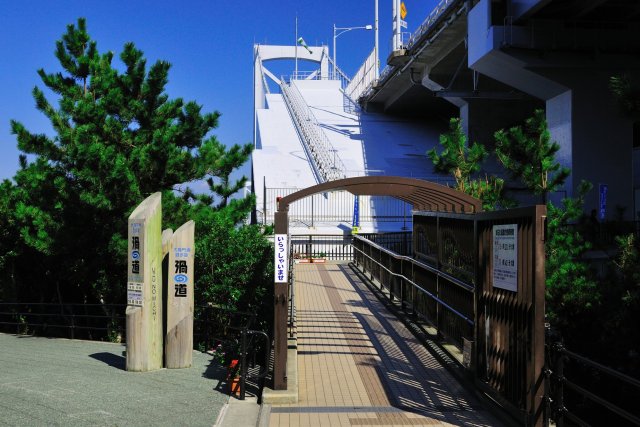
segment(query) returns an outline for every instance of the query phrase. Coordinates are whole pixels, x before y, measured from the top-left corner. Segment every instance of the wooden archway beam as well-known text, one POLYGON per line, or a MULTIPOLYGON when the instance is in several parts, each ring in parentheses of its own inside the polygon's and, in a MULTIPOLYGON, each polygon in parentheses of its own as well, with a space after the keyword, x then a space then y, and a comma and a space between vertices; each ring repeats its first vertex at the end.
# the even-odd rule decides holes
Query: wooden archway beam
POLYGON ((397 198, 413 205, 414 209, 419 210, 460 213, 477 213, 482 211, 482 201, 452 188, 419 179, 393 176, 365 176, 361 177, 349 178, 325 182, 296 192, 282 198, 278 204, 278 212, 287 212, 290 204, 305 197, 324 192, 345 190, 355 195, 367 195, 388 196, 397 198))

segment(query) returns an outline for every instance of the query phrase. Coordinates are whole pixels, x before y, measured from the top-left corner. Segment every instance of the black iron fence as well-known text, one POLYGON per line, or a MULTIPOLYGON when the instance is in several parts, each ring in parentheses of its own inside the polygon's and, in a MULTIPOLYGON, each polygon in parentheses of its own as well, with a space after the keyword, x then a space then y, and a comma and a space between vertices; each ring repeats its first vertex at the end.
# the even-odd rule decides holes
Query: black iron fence
POLYGON ((349 234, 343 235, 291 235, 291 247, 292 259, 304 259, 321 258, 329 260, 349 260, 353 258, 353 252, 351 242, 353 237, 349 234))
POLYGON ((637 404, 640 393, 640 380, 636 379, 568 350, 559 339, 548 334, 546 347, 547 401, 547 415, 560 427, 566 425, 577 426, 600 425, 631 426, 640 426, 640 409, 637 404))
MULTIPOLYGON (((231 394, 236 394, 241 401, 245 399, 249 379, 261 380, 267 375, 271 340, 265 332, 252 329, 256 322, 256 314, 228 309, 214 306, 196 306, 194 324, 194 346, 213 355, 221 365, 229 367, 226 380, 228 385, 227 391, 231 394), (260 367, 259 372, 249 375, 249 367, 260 367)), ((261 384, 256 384, 260 390, 261 384)))
POLYGON ((407 256, 413 256, 413 252, 412 231, 403 231, 401 232, 371 233, 360 233, 359 236, 379 245, 380 246, 397 254, 407 256))
POLYGON ((125 304, 63 304, 41 303, 18 303, 0 302, 0 331, 7 333, 26 334, 76 339, 105 340, 117 342, 124 340, 125 334, 125 304))
POLYGON ((383 291, 387 292, 391 303, 396 301, 406 313, 419 318, 436 328, 438 334, 442 339, 450 342, 463 351, 464 340, 473 341, 474 313, 473 301, 474 287, 411 257, 400 255, 362 236, 354 236, 354 262, 361 271, 377 282, 383 291))
MULTIPOLYGON (((18 303, 0 302, 0 332, 27 335, 122 342, 126 341, 126 304, 67 304, 45 303, 18 303)), ((253 378, 258 380, 266 376, 270 351, 270 340, 265 332, 253 329, 256 325, 256 314, 214 306, 196 306, 194 312, 194 348, 212 354, 218 362, 230 368, 229 382, 237 378, 240 399, 244 399, 247 386, 247 379, 253 378), (250 367, 260 367, 259 371, 252 375, 248 373, 250 367)))
MULTIPOLYGON (((291 260, 302 259, 322 258, 329 260, 352 260, 354 256, 352 242, 354 236, 350 234, 338 235, 312 234, 306 235, 291 235, 291 260)), ((412 241, 412 233, 408 231, 406 232, 368 233, 362 233, 358 235, 375 243, 389 250, 402 255, 413 256, 412 241)))

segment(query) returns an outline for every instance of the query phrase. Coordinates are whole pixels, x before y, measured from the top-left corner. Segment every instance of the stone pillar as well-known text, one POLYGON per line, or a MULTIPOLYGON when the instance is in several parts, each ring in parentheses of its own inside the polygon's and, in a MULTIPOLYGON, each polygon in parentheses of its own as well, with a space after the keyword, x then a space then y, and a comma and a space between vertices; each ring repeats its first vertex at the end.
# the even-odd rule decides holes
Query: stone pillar
POLYGON ((161 198, 161 193, 157 192, 145 199, 130 216, 128 222, 128 271, 126 325, 126 370, 131 371, 148 371, 160 369, 163 363, 162 285, 161 198))
POLYGON ((167 330, 165 338, 165 346, 166 368, 187 368, 192 366, 193 345, 194 299, 194 258, 195 252, 194 239, 195 225, 194 221, 188 221, 173 233, 169 250, 168 279, 167 308, 167 330))

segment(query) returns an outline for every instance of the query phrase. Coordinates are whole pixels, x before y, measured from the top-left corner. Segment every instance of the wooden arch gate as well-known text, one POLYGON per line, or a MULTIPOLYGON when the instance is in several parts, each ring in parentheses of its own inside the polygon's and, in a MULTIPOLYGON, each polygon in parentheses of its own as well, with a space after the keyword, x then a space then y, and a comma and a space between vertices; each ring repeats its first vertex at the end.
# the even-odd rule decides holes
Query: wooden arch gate
MULTIPOLYGON (((482 210, 480 201, 470 196, 451 188, 419 179, 390 176, 365 176, 331 181, 312 186, 284 197, 279 201, 274 220, 276 241, 276 269, 274 289, 274 390, 287 390, 286 366, 287 362, 287 332, 288 282, 288 274, 278 277, 278 239, 288 235, 288 210, 290 204, 305 197, 320 193, 345 190, 356 196, 365 195, 374 196, 390 196, 404 201, 412 205, 414 210, 466 213, 476 213, 482 210)), ((288 241, 285 237, 284 242, 288 241)))
POLYGON ((467 253, 471 265, 470 299, 464 303, 468 311, 462 310, 473 323, 465 339, 473 340, 472 371, 476 384, 493 396, 506 409, 519 415, 526 425, 540 425, 542 419, 544 346, 544 237, 546 206, 538 206, 495 212, 482 212, 481 201, 451 188, 419 179, 387 176, 369 176, 330 181, 301 190, 280 199, 275 218, 274 330, 274 390, 287 390, 287 319, 289 275, 288 244, 288 210, 291 203, 313 194, 344 190, 356 195, 390 196, 411 204, 413 208, 413 238, 414 252, 418 258, 404 261, 414 263, 418 276, 402 279, 422 283, 437 295, 438 283, 450 281, 451 273, 442 274, 441 268, 446 269, 450 250, 467 253), (501 261, 511 262, 517 269, 498 268, 501 261), (517 237, 508 242, 507 234, 517 237), (505 250, 509 256, 511 261, 504 259, 505 250))

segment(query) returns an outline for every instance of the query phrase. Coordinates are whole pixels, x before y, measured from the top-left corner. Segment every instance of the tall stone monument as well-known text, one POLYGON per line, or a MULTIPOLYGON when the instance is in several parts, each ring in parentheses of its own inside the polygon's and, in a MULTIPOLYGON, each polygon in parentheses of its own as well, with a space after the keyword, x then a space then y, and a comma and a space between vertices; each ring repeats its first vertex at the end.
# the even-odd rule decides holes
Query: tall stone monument
POLYGON ((194 307, 194 258, 195 252, 194 239, 195 225, 194 221, 188 221, 173 233, 169 250, 168 279, 167 308, 167 327, 165 339, 165 348, 166 368, 189 368, 192 364, 194 307))
POLYGON ((126 371, 150 371, 162 368, 163 362, 162 264, 161 217, 161 193, 157 192, 145 199, 131 214, 128 221, 128 271, 126 325, 126 371))

